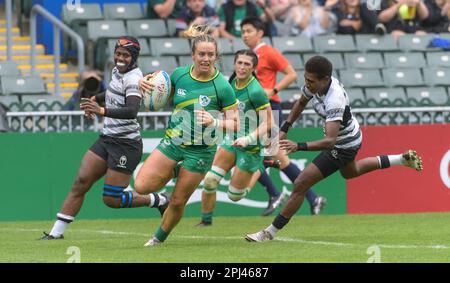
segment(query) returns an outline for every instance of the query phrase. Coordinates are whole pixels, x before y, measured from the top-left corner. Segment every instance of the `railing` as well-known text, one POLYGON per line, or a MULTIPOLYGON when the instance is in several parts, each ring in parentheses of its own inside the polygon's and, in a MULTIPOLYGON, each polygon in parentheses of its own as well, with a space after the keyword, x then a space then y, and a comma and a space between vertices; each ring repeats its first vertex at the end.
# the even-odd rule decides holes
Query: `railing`
MULTIPOLYGON (((72 132, 99 131, 102 126, 101 120, 97 119, 91 120, 86 118, 83 111, 40 111, 38 112, 7 112, 7 118, 8 124, 12 132, 72 132)), ((450 123, 450 107, 415 107, 413 108, 365 108, 353 109, 352 112, 359 121, 361 125, 389 125, 450 123)), ((158 130, 165 129, 168 123, 171 112, 138 112, 138 119, 142 130, 158 130)), ((294 125, 296 127, 319 127, 323 125, 323 120, 311 109, 306 109, 294 125)), ((284 117, 289 114, 289 110, 283 110, 284 117)))
POLYGON ((30 25, 31 47, 31 73, 35 76, 36 68, 36 46, 37 36, 36 32, 37 20, 37 14, 39 14, 50 21, 53 26, 53 36, 55 79, 55 93, 60 96, 60 54, 61 56, 60 47, 60 32, 61 30, 67 34, 75 40, 77 44, 78 60, 78 69, 80 74, 85 70, 85 47, 82 38, 70 28, 40 5, 37 4, 32 7, 30 15, 30 25))

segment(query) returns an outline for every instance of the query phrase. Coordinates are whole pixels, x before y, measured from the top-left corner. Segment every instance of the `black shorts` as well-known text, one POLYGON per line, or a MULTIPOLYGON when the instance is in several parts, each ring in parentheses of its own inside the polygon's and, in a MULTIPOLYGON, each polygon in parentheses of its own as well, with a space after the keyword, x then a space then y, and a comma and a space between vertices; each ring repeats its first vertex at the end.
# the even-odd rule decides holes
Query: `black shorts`
POLYGON ((282 112, 281 104, 277 102, 270 100, 271 107, 273 115, 274 120, 276 125, 281 128, 281 126, 284 120, 282 112))
POLYGON ((114 138, 103 135, 101 135, 98 139, 89 149, 107 162, 107 167, 110 169, 131 175, 134 171, 141 160, 143 148, 142 140, 135 140, 119 138, 114 138))
POLYGON ((335 148, 331 150, 325 150, 320 153, 312 162, 314 164, 318 167, 324 177, 325 178, 332 174, 338 170, 344 167, 354 160, 358 152, 359 148, 353 149, 341 149, 335 148))

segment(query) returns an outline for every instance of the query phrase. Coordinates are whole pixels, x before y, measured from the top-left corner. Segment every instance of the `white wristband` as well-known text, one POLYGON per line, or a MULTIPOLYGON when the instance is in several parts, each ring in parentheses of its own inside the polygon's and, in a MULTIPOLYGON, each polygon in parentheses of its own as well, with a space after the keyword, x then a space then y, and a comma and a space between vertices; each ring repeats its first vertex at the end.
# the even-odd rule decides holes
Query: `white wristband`
POLYGON ((217 119, 213 119, 213 124, 215 128, 218 128, 219 126, 219 120, 217 119))

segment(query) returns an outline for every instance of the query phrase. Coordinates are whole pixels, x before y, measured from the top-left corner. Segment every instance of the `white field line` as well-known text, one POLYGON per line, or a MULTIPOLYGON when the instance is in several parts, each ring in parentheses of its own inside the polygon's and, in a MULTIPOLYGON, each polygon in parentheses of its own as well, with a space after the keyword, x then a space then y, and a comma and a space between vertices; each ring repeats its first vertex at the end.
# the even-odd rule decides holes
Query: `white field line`
MULTIPOLYGON (((352 247, 377 245, 381 248, 392 249, 450 249, 450 246, 438 244, 432 245, 416 245, 394 244, 378 244, 374 243, 366 244, 356 244, 339 242, 319 241, 304 240, 299 238, 281 237, 277 237, 275 241, 291 242, 312 245, 321 245, 341 247, 352 247)), ((104 230, 74 229, 70 232, 92 233, 96 234, 113 235, 138 236, 150 237, 150 234, 139 233, 118 231, 104 230)), ((194 239, 217 240, 242 240, 245 238, 242 236, 198 236, 178 235, 174 235, 173 238, 194 239)), ((0 231, 11 232, 42 232, 42 229, 24 229, 0 228, 0 231)))

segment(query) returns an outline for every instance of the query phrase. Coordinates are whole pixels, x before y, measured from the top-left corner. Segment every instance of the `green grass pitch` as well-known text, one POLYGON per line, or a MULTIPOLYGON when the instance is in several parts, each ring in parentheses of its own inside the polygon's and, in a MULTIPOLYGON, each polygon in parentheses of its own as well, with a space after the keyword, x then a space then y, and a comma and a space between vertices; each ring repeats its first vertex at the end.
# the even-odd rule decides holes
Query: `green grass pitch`
POLYGON ((144 244, 160 223, 160 219, 107 220, 76 220, 65 233, 66 239, 55 241, 37 241, 44 231, 49 231, 53 221, 37 222, 0 222, 0 262, 66 262, 72 257, 70 246, 80 250, 80 262, 174 262, 178 263, 203 262, 247 263, 252 262, 365 262, 369 261, 392 262, 450 262, 450 213, 429 213, 423 214, 370 215, 310 216, 297 216, 279 233, 276 240, 262 243, 250 243, 244 240, 244 235, 266 227, 274 217, 215 217, 213 226, 201 228, 194 227, 199 218, 184 218, 162 246, 144 249, 144 244))

